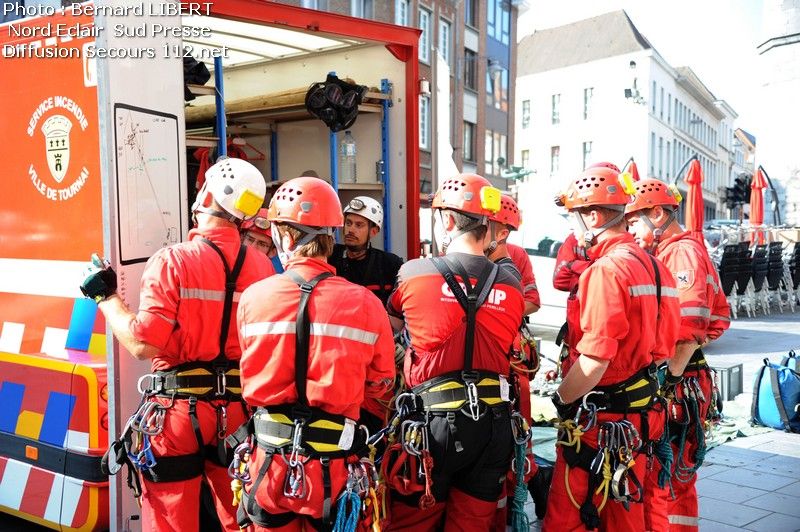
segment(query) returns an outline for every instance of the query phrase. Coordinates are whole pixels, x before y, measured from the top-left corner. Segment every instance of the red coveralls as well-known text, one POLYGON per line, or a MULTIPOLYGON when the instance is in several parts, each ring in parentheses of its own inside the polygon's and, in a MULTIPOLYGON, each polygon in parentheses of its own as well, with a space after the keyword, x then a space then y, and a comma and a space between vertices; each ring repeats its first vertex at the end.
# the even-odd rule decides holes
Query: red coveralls
MULTIPOLYGON (((338 275, 322 280, 313 290, 308 305, 311 328, 307 383, 307 397, 309 406, 357 420, 365 397, 381 397, 395 377, 393 336, 388 318, 379 300, 366 288, 353 284, 338 275)), ((239 305, 238 320, 242 353, 240 366, 243 386, 242 394, 248 405, 255 407, 291 404, 297 401, 295 382, 295 328, 300 298, 300 288, 287 275, 277 275, 255 285, 243 294, 239 305)), ((255 497, 258 505, 271 514, 295 513, 317 519, 322 517, 324 494, 320 460, 309 460, 305 466, 307 493, 306 498, 290 498, 283 495, 287 466, 279 456, 272 461, 255 497)), ((335 273, 335 268, 323 260, 296 256, 288 262, 286 268, 309 280, 324 272, 335 273)), ((347 479, 346 458, 330 460, 331 495, 333 509, 347 479)), ((250 477, 255 479, 266 455, 259 446, 249 464, 250 477)), ((302 530, 305 519, 294 519, 289 525, 268 530, 302 530)))
POLYGON ((583 272, 591 263, 584 250, 577 245, 577 240, 572 231, 567 237, 557 253, 555 269, 553 275, 553 286, 558 290, 564 291, 569 293, 566 304, 566 321, 567 331, 563 341, 569 348, 569 357, 562 361, 562 375, 566 374, 571 364, 579 354, 575 348, 580 340, 581 336, 580 323, 580 303, 577 296, 578 286, 578 279, 583 272))
MULTIPOLYGON (((578 295, 581 302, 580 319, 582 337, 576 348, 579 353, 610 362, 598 385, 602 386, 622 382, 657 359, 666 359, 673 355, 679 324, 679 310, 674 281, 664 266, 656 261, 661 273, 661 307, 657 303, 654 271, 649 257, 635 242, 630 234, 624 233, 600 242, 588 250, 590 259, 594 261, 580 277, 578 295)), ((551 532, 585 530, 578 509, 570 500, 565 483, 566 467, 562 447, 558 446, 556 460, 543 530, 551 532)), ((628 531, 644 531, 644 504, 631 504, 629 512, 620 504, 610 499, 600 513, 601 530, 628 531)), ((587 494, 588 474, 583 468, 569 468, 570 489, 576 502, 582 504, 587 494)), ((650 410, 648 418, 651 438, 661 436, 652 429, 664 426, 664 416, 650 410)), ((647 458, 639 453, 632 468, 640 482, 644 482, 647 458)), ((588 446, 597 447, 597 427, 582 436, 581 441, 588 446)), ((624 415, 599 412, 597 421, 598 425, 605 421, 619 421, 624 415)), ((628 418, 641 433, 641 415, 630 414, 628 418)), ((594 496, 595 505, 601 504, 601 496, 594 496)))
MULTIPOLYGON (((433 493, 437 504, 424 511, 393 494, 390 530, 412 530, 419 532, 434 530, 486 532, 490 528, 501 492, 500 479, 505 478, 510 466, 513 441, 508 417, 492 419, 494 413, 488 412, 478 421, 462 421, 463 413, 455 422, 465 451, 457 453, 453 448, 453 438, 437 430, 447 426, 443 417, 433 417, 431 421, 431 453, 434 459, 433 478, 433 493), (476 456, 465 464, 464 454, 476 456), (473 427, 479 427, 483 432, 477 433, 473 427)), ((389 314, 404 319, 411 338, 412 348, 406 353, 404 372, 407 385, 412 388, 437 376, 464 369, 465 313, 451 293, 444 279, 430 259, 416 259, 406 263, 400 269, 397 288, 390 297, 387 307, 389 314)), ((473 368, 508 376, 509 368, 509 350, 518 333, 524 305, 519 282, 506 268, 500 268, 493 288, 487 300, 477 311, 476 320, 473 368)), ((446 257, 460 260, 474 283, 488 258, 453 252, 446 257)))
MULTIPOLYGON (((702 344, 717 338, 730 326, 730 312, 726 297, 722 291, 717 271, 710 258, 704 244, 687 232, 683 232, 665 239, 657 245, 656 255, 672 273, 676 281, 681 310, 681 321, 678 341, 690 341, 702 344)), ((655 531, 678 530, 696 530, 698 526, 698 503, 695 485, 696 475, 688 482, 680 482, 675 478, 671 479, 675 499, 670 496, 669 486, 659 489, 657 479, 660 468, 656 467, 648 474, 646 499, 649 511, 645 514, 648 518, 647 529, 655 531)), ((697 377, 707 401, 700 402, 700 420, 705 419, 712 396, 713 385, 710 373, 707 369, 684 371, 684 378, 697 377)), ((697 447, 696 442, 690 439, 684 447, 683 463, 694 466, 692 458, 697 447)), ((677 445, 673 444, 673 454, 677 453, 677 445)), ((691 434, 694 430, 692 425, 687 431, 691 434)))
MULTIPOLYGON (((166 370, 191 361, 212 361, 218 356, 225 287, 225 272, 219 255, 208 245, 200 240, 203 236, 216 244, 225 255, 229 268, 233 268, 241 244, 238 231, 233 227, 189 231, 189 241, 158 250, 149 260, 142 276, 139 311, 129 327, 135 339, 161 349, 160 354, 152 360, 152 371, 166 370)), ((153 483, 143 479, 142 530, 198 530, 201 476, 185 481, 153 483)), ((166 413, 163 431, 150 439, 156 460, 161 456, 178 456, 196 453, 198 445, 188 412, 188 399, 178 399, 166 413)), ((263 254, 247 249, 245 261, 237 280, 230 326, 225 351, 232 361, 241 357, 235 321, 237 295, 253 283, 274 274, 273 266, 263 254)), ((214 497, 218 515, 226 530, 238 531, 234 508, 231 504, 230 483, 226 468, 205 460, 205 475, 214 497)), ((197 401, 197 415, 206 445, 217 445, 217 413, 212 402, 197 401)), ((241 404, 232 402, 227 409, 228 435, 247 419, 241 404)), ((170 399, 156 398, 163 404, 168 404, 170 399)))
POLYGON ((507 242, 506 246, 510 257, 521 276, 521 284, 523 292, 524 300, 537 306, 541 306, 541 302, 530 258, 524 248, 507 242))

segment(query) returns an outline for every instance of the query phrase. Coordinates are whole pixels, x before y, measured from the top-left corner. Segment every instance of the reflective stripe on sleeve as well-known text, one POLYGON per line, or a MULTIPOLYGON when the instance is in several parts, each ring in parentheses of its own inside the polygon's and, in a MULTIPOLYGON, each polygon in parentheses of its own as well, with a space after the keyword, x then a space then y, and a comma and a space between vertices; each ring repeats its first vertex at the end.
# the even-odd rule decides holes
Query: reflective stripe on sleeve
MULTIPOLYGON (((629 287, 629 292, 631 297, 635 297, 648 295, 657 296, 657 287, 653 284, 649 285, 634 285, 629 287)), ((661 295, 664 297, 678 297, 678 291, 674 288, 661 286, 661 295)))
MULTIPOLYGON (((180 287, 180 299, 197 299, 209 301, 224 301, 225 291, 194 288, 186 288, 180 287)), ((232 302, 238 302, 241 296, 241 292, 234 292, 232 302)))
POLYGON ((730 318, 725 316, 717 315, 712 315, 714 314, 710 315, 710 320, 713 321, 717 321, 730 322, 730 318))
POLYGON ((681 307, 680 312, 680 316, 685 317, 694 316, 699 317, 710 318, 711 316, 711 312, 709 308, 703 307, 681 307))
MULTIPOLYGON (((311 334, 315 336, 324 336, 345 339, 369 345, 373 345, 377 342, 378 334, 357 328, 334 324, 313 322, 311 325, 311 334)), ((296 323, 288 321, 282 321, 278 322, 260 322, 243 325, 243 336, 248 337, 264 335, 295 334, 296 330, 296 323)))
POLYGON ((218 290, 209 290, 197 288, 188 288, 180 287, 180 299, 197 299, 211 301, 224 301, 225 292, 218 290))

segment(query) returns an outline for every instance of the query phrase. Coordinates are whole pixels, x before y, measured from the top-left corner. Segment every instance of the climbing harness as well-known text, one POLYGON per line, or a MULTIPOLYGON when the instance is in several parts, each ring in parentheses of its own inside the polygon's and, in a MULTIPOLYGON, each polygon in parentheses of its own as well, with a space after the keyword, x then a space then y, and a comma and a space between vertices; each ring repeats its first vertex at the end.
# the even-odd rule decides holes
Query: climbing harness
POLYGON ((319 461, 322 473, 323 503, 322 522, 338 532, 354 531, 360 523, 379 523, 384 517, 385 504, 378 504, 383 492, 372 461, 370 439, 365 427, 357 425, 356 421, 309 405, 306 391, 307 387, 311 326, 308 305, 312 292, 318 283, 331 276, 331 272, 325 272, 307 281, 293 270, 284 273, 298 285, 301 293, 296 322, 295 355, 295 384, 298 400, 293 404, 259 407, 249 421, 227 439, 237 450, 229 470, 234 497, 245 507, 246 519, 240 519, 240 526, 251 522, 263 526, 277 526, 271 519, 286 517, 270 514, 257 503, 256 494, 271 464, 277 455, 285 465, 285 475, 283 481, 283 496, 294 499, 305 499, 309 493, 305 467, 311 459, 319 461), (333 502, 330 472, 330 461, 339 458, 347 459, 348 477, 345 489, 336 500, 336 519, 332 519, 333 502), (254 479, 244 473, 257 445, 264 451, 263 461, 254 479))
POLYGON ((157 371, 138 378, 137 389, 142 397, 135 413, 130 417, 118 439, 111 444, 103 459, 110 474, 114 474, 123 464, 128 466, 128 483, 138 500, 141 492, 136 472, 151 482, 171 482, 191 479, 203 474, 206 458, 226 467, 230 461, 225 444, 225 435, 227 431, 227 407, 231 401, 241 401, 241 390, 238 363, 227 358, 225 351, 230 324, 236 281, 242 268, 246 254, 246 247, 241 244, 233 269, 229 268, 222 251, 210 240, 202 237, 201 241, 210 247, 220 256, 225 273, 225 292, 217 358, 210 362, 189 362, 164 371, 157 371), (151 446, 151 439, 162 432, 166 414, 180 398, 188 401, 188 413, 198 446, 197 452, 184 455, 154 457, 151 446), (197 401, 212 402, 217 414, 217 446, 205 446, 197 414, 197 401), (158 398, 168 398, 168 404, 162 404, 158 398))

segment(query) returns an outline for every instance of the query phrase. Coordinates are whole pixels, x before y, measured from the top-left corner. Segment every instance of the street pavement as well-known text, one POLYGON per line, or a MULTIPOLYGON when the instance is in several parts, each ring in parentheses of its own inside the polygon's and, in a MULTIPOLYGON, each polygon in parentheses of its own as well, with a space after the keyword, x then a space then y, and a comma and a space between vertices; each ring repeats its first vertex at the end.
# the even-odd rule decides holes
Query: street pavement
MULTIPOLYGON (((710 450, 698 472, 697 485, 700 509, 700 531, 705 532, 720 532, 736 530, 749 530, 763 532, 800 532, 800 434, 770 431, 756 436, 739 437, 710 450)), ((730 329, 717 341, 703 349, 711 367, 726 367, 742 364, 742 395, 733 403, 726 403, 726 409, 741 415, 749 415, 754 377, 766 357, 776 363, 792 349, 800 353, 800 312, 780 314, 775 309, 771 315, 733 320, 730 329)), ((542 338, 541 351, 545 357, 555 359, 559 351, 554 342, 553 319, 549 313, 546 320, 539 320, 533 316, 535 334, 542 338)), ((540 531, 541 523, 535 520, 530 499, 527 508, 532 531, 540 531)), ((550 360, 542 360, 542 370, 552 369, 554 365, 550 360)))

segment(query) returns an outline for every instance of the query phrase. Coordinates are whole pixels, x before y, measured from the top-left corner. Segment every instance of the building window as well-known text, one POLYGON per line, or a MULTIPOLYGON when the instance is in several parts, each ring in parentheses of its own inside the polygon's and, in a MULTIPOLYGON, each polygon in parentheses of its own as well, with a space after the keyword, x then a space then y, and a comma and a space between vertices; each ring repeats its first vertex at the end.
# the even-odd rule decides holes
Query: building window
POLYGON ((661 178, 663 177, 663 150, 664 144, 663 137, 659 137, 658 152, 658 177, 661 178))
POLYGON ((529 150, 522 150, 521 153, 521 159, 520 164, 523 169, 527 169, 528 167, 529 162, 530 158, 530 154, 529 150))
POLYGON ((301 0, 301 6, 305 8, 326 11, 329 9, 328 0, 301 0))
POLYGON ((583 169, 587 168, 590 163, 592 150, 592 141, 588 141, 583 143, 583 151, 582 149, 583 157, 583 169))
POLYGON ((487 69, 486 83, 487 93, 486 104, 500 110, 504 111, 508 111, 508 82, 509 84, 508 70, 502 67, 495 72, 493 78, 490 69, 487 69))
POLYGON ((559 169, 560 146, 551 146, 551 152, 550 171, 551 175, 558 173, 559 169))
POLYGON ((502 170, 507 164, 507 136, 487 129, 485 135, 485 155, 484 153, 485 166, 484 164, 486 174, 496 175, 500 175, 502 170))
POLYGON ((351 15, 355 17, 370 19, 374 18, 373 0, 351 0, 351 15))
POLYGON ((584 88, 583 103, 583 117, 585 120, 589 118, 591 114, 591 110, 593 93, 593 88, 584 88))
POLYGON ((477 54, 469 49, 464 49, 464 76, 465 88, 473 90, 477 90, 477 54))
POLYGON ((397 25, 408 26, 409 24, 409 0, 395 0, 395 22, 397 25))
POLYGON ((654 81, 652 82, 651 101, 651 110, 654 115, 656 111, 656 101, 657 91, 656 82, 654 81))
POLYGON ((552 124, 560 124, 560 113, 559 111, 561 95, 559 94, 554 94, 551 98, 551 109, 552 107, 551 116, 552 124))
POLYGON ((485 132, 485 142, 484 165, 484 169, 486 174, 492 174, 493 170, 492 160, 493 158, 493 132, 487 129, 485 132))
POLYGON ((508 45, 510 33, 510 6, 507 0, 489 0, 487 8, 487 25, 488 35, 496 40, 508 45))
POLYGON ((492 161, 493 173, 495 175, 501 175, 502 169, 507 166, 507 139, 505 135, 495 132, 493 138, 493 157, 492 161))
POLYGON ((465 23, 469 26, 473 27, 477 27, 478 0, 464 0, 465 16, 465 23))
POLYGON ((430 11, 420 7, 418 13, 418 27, 422 32, 419 41, 419 60, 424 63, 428 64, 430 61, 430 44, 431 46, 430 35, 431 31, 430 24, 430 11))
POLYGON ((667 121, 669 125, 671 123, 672 107, 672 99, 671 94, 668 94, 667 107, 667 121))
POLYGON ((521 125, 522 129, 528 129, 530 122, 530 100, 522 100, 522 113, 521 117, 522 122, 521 125))
POLYGON ((670 141, 667 141, 666 146, 666 177, 670 179, 670 172, 671 152, 671 145, 670 141))
POLYGON ((448 65, 452 65, 451 50, 451 24, 447 21, 443 19, 440 19, 439 26, 439 33, 438 38, 439 45, 438 45, 440 53, 448 65))
POLYGON ((664 89, 665 88, 661 87, 660 92, 660 117, 663 121, 664 115, 664 89))
POLYGON ((430 96, 420 96, 419 103, 419 140, 420 148, 425 149, 430 149, 430 96))
POLYGON ((463 161, 475 162, 475 135, 476 125, 465 121, 464 124, 463 153, 463 161))
POLYGON ((655 133, 651 132, 650 145, 650 158, 649 156, 650 164, 649 175, 654 177, 655 173, 654 169, 655 167, 655 159, 656 155, 655 148, 655 133))

